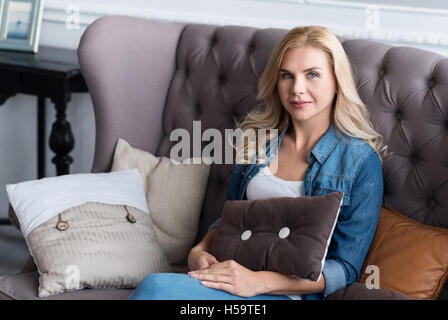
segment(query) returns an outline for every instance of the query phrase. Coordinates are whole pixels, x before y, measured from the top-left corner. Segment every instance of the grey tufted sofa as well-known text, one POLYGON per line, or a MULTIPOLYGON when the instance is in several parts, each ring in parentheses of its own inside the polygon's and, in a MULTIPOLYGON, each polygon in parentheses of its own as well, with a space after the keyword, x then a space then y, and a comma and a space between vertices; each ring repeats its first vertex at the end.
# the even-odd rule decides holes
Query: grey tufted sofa
MULTIPOLYGON (((96 144, 92 172, 104 172, 110 169, 115 144, 118 138, 124 138, 135 146, 161 156, 169 156, 170 147, 175 143, 169 140, 170 131, 179 127, 192 131, 192 120, 201 120, 201 129, 216 128, 223 132, 227 128, 233 128, 233 118, 241 118, 254 106, 258 79, 274 46, 287 31, 278 29, 259 29, 247 27, 154 22, 149 20, 122 16, 107 16, 99 19, 89 26, 82 37, 78 50, 80 64, 91 94, 94 107, 96 124, 96 144)), ((360 96, 369 108, 373 122, 395 155, 384 164, 385 203, 412 218, 429 225, 448 227, 448 59, 434 53, 413 48, 397 47, 365 40, 340 39, 353 65, 360 96)), ((209 225, 218 217, 233 166, 226 164, 212 166, 203 207, 197 240, 202 239, 209 225)), ((37 299, 38 275, 31 263, 21 273, 0 278, 0 299, 37 299)), ((384 289, 368 290, 361 283, 356 283, 331 295, 327 299, 408 299, 404 295, 384 289)), ((83 290, 54 296, 49 299, 126 299, 131 290, 83 290)), ((448 298, 446 286, 439 299, 448 298)), ((179 271, 184 270, 184 266, 179 266, 179 271)))

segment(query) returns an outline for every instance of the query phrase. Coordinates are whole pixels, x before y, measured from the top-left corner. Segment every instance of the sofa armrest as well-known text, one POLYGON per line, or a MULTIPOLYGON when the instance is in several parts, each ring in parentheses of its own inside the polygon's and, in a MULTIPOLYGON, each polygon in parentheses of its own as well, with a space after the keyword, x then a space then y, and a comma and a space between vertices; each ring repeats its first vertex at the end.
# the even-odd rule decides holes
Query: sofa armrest
POLYGON ((156 22, 147 19, 123 16, 105 16, 98 19, 88 27, 81 38, 78 48, 78 55, 80 67, 90 92, 94 108, 96 130, 95 151, 92 172, 104 172, 110 169, 114 148, 118 138, 123 138, 136 147, 150 152, 155 153, 162 137, 162 120, 165 101, 169 87, 176 65, 176 49, 179 38, 186 24, 156 22))

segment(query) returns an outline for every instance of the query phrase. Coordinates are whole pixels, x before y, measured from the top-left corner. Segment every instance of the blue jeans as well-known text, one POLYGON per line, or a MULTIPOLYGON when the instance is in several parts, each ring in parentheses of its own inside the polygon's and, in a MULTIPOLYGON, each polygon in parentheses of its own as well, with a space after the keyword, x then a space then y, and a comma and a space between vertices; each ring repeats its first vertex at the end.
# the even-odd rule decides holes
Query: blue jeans
POLYGON ((174 273, 155 273, 149 275, 144 278, 136 289, 128 298, 130 300, 291 300, 288 296, 282 295, 277 295, 263 294, 247 298, 234 295, 224 291, 206 287, 200 284, 201 280, 195 279, 186 274, 174 273))

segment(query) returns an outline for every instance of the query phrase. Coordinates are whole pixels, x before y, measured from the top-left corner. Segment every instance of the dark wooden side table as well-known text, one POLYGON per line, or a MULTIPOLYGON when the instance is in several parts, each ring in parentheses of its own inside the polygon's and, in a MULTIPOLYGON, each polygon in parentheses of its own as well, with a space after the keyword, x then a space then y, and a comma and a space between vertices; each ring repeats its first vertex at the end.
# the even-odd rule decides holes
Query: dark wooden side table
MULTIPOLYGON (((73 162, 73 158, 68 154, 73 150, 75 142, 70 125, 66 117, 67 104, 71 99, 71 92, 89 92, 79 69, 76 50, 40 46, 38 54, 14 51, 0 51, 0 106, 9 98, 19 93, 35 95, 37 99, 38 115, 37 119, 38 169, 38 178, 45 177, 45 107, 45 98, 50 98, 56 108, 56 118, 51 130, 49 141, 50 148, 55 154, 52 160, 56 167, 56 175, 69 174, 69 165, 73 162)), ((0 219, 1 225, 5 219, 0 219)))

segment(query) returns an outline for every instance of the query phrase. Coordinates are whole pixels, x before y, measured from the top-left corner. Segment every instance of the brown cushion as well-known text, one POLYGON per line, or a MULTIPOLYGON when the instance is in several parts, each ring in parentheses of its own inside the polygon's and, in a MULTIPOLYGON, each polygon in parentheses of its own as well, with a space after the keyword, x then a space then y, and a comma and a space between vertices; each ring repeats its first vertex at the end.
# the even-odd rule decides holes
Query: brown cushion
POLYGON ((323 196, 303 197, 285 197, 256 200, 243 200, 225 201, 222 216, 212 248, 212 254, 220 261, 233 259, 242 265, 254 271, 265 270, 274 271, 316 281, 320 278, 328 247, 338 216, 343 197, 343 192, 335 192, 323 196))
MULTIPOLYGON (((401 214, 388 206, 383 205, 381 211, 376 233, 364 263, 362 270, 366 270, 368 265, 376 265, 379 269, 380 287, 403 293, 419 299, 436 299, 440 292, 448 276, 448 229, 425 225, 401 214)), ((363 272, 359 281, 365 283, 370 274, 363 272)))

